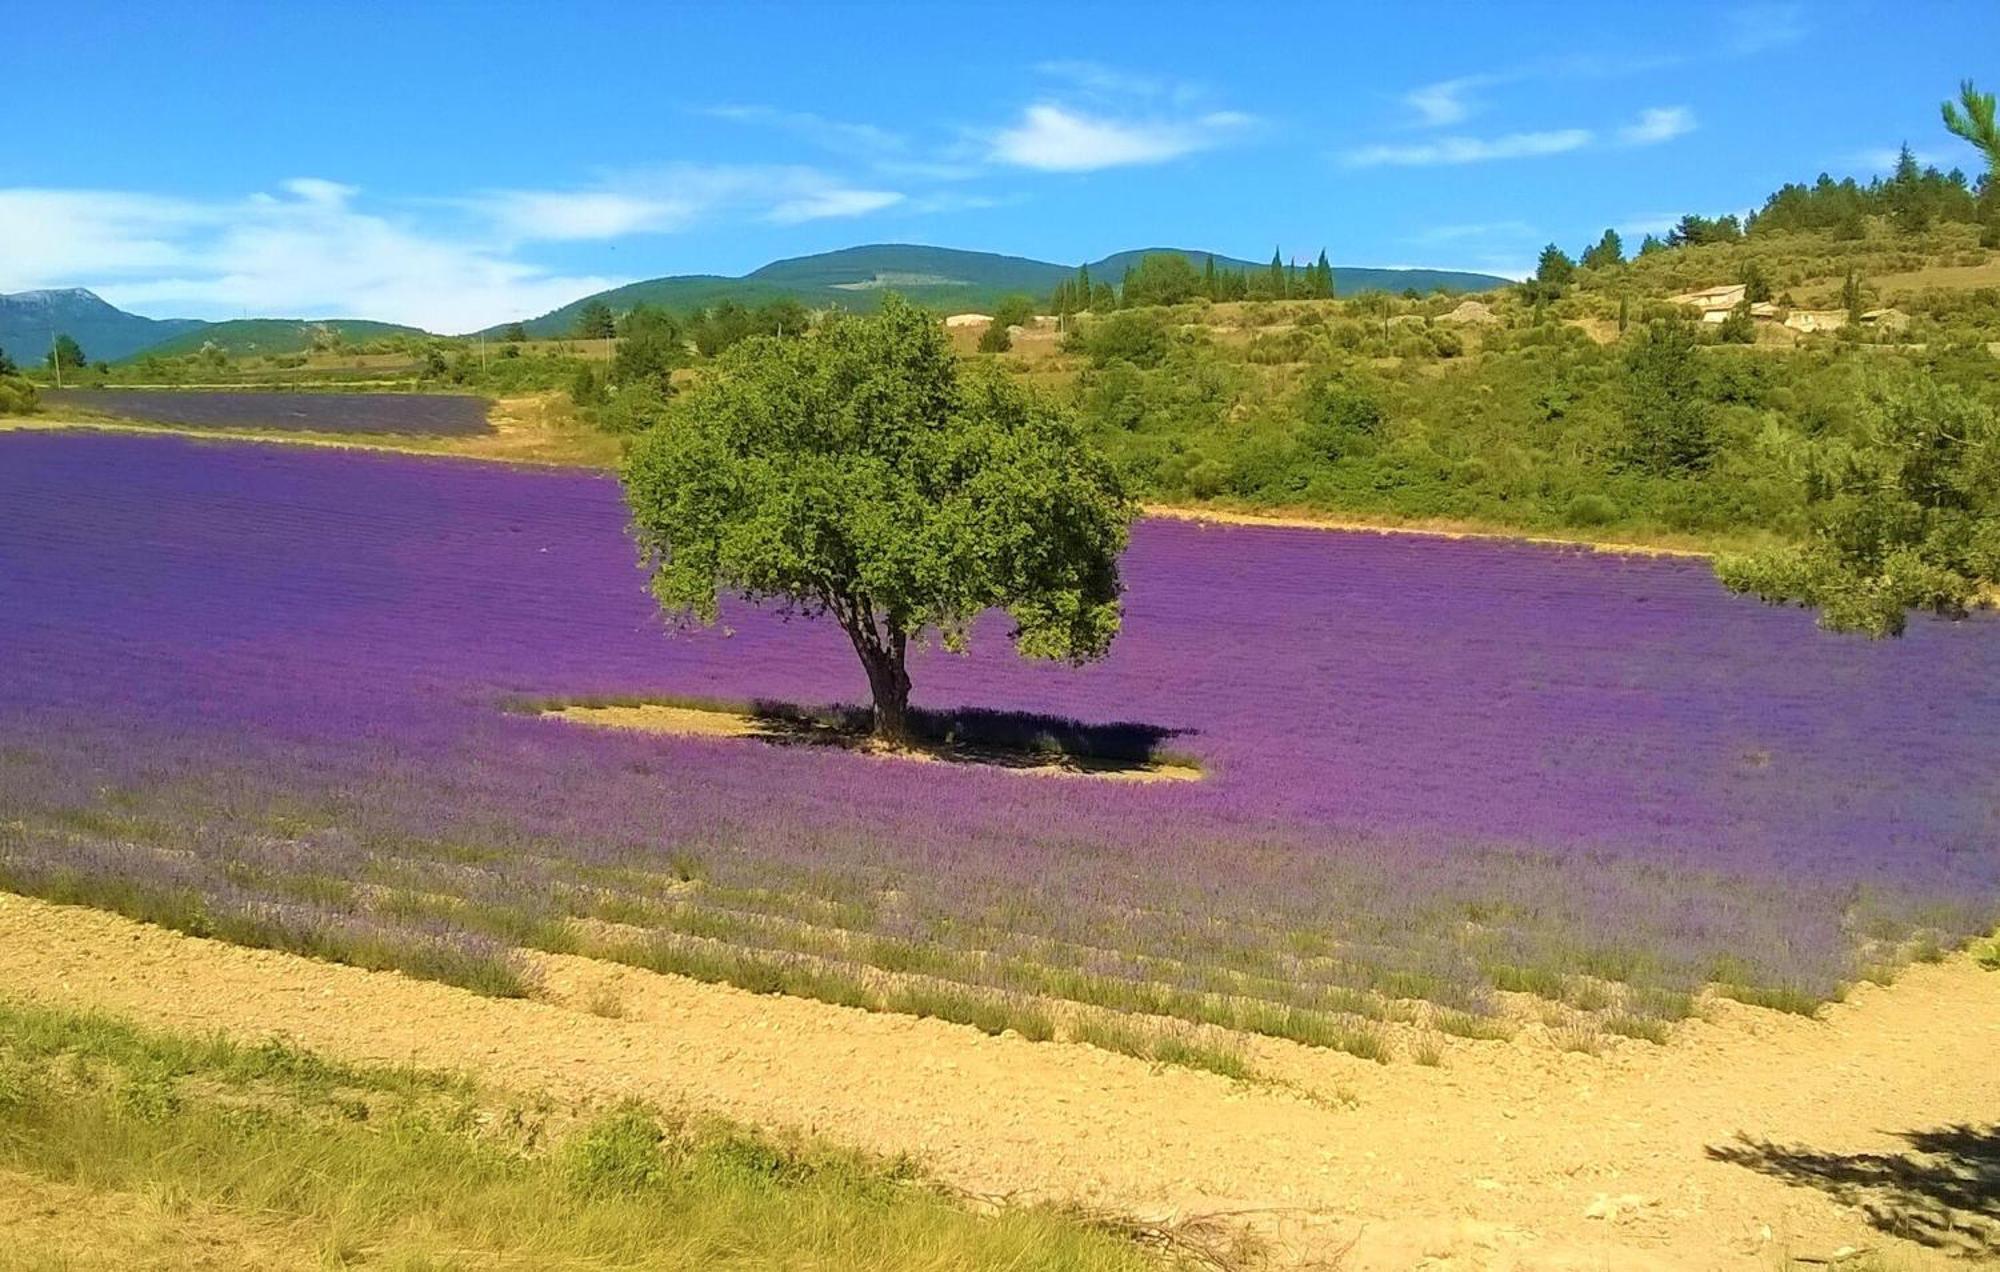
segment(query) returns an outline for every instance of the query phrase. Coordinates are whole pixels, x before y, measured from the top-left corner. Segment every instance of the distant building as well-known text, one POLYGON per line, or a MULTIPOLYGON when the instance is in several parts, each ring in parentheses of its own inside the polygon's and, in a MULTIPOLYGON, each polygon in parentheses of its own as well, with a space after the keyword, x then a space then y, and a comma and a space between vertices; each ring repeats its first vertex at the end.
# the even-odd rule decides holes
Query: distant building
POLYGON ((1698 309, 1701 323, 1719 324, 1744 300, 1747 290, 1746 284, 1739 283, 1708 288, 1669 297, 1669 303, 1698 309))

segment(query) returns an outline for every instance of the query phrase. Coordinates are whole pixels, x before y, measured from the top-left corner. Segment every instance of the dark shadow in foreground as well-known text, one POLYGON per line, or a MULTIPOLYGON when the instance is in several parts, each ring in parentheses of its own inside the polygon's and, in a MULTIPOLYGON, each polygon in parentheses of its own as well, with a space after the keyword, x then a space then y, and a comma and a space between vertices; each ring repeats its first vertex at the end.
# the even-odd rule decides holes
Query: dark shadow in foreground
POLYGON ((1858 1207, 1881 1231, 1960 1256, 1983 1259, 2000 1256, 2000 1122, 1983 1128, 1966 1125, 1900 1133, 1911 1149, 1907 1152, 1838 1154, 1745 1139, 1730 1145, 1709 1147, 1709 1156, 1796 1184, 1818 1188, 1844 1204, 1858 1207))

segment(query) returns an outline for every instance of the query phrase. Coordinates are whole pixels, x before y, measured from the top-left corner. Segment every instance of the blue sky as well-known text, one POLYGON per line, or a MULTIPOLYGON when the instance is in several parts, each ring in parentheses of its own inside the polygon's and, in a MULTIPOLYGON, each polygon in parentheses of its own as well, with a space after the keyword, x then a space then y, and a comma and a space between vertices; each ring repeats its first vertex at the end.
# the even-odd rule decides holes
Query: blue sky
POLYGON ((1967 75, 2000 81, 2000 8, 1988 3, 1532 4, 1121 6, 1069 3, 741 5, 63 5, 52 23, 15 21, 5 81, 13 141, 0 161, 0 291, 85 285, 124 307, 161 316, 371 316, 453 331, 541 312, 603 286, 670 273, 740 273, 772 259, 866 242, 911 241, 1074 261, 1138 246, 1177 245, 1264 260, 1275 246, 1348 264, 1445 266, 1518 274, 1547 240, 1574 249, 1611 225, 1634 239, 1681 212, 1747 209, 1783 180, 1877 172, 1905 139, 1926 159, 1976 172, 1975 155, 1938 125, 1937 105, 1967 75))

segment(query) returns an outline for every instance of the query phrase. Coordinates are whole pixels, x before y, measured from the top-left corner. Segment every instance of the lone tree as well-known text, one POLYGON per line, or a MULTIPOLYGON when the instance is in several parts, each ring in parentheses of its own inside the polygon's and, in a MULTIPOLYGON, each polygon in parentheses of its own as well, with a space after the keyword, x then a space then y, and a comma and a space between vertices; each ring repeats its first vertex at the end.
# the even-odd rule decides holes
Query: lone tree
POLYGON ((1991 408, 1960 390, 1915 377, 1874 390, 1864 410, 1861 437, 1808 446, 1800 458, 1811 529, 1805 544, 1717 560, 1717 575, 1727 587, 1777 603, 1792 602, 1820 609, 1821 627, 1879 637, 1901 635, 1911 608, 1957 618, 2000 582, 2000 422, 1991 408))
POLYGON ((1118 560, 1134 510, 1107 461, 1087 445, 1074 419, 996 374, 961 371, 943 329, 928 315, 891 294, 874 316, 838 318, 801 340, 752 337, 724 354, 717 374, 674 402, 665 419, 634 442, 622 478, 652 592, 668 615, 713 623, 720 592, 778 603, 785 613, 831 614, 845 630, 869 677, 876 736, 895 745, 910 742, 908 650, 933 632, 945 648, 963 650, 974 618, 988 609, 1004 609, 1014 621, 1014 645, 1023 655, 1080 663, 1104 655, 1120 623, 1118 560))

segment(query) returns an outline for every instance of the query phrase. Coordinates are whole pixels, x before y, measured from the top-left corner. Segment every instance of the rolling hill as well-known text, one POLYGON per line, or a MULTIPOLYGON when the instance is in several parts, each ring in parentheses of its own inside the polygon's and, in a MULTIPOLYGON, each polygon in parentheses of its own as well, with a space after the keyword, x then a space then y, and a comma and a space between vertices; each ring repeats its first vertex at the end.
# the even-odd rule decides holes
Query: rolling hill
MULTIPOLYGON (((597 300, 620 312, 641 303, 683 311, 730 301, 750 305, 788 297, 812 307, 871 308, 885 291, 896 290, 925 305, 944 310, 982 309, 1012 291, 1043 297, 1076 271, 1074 266, 998 254, 911 244, 876 244, 777 261, 743 276, 685 275, 646 280, 588 296, 523 323, 531 337, 547 338, 570 333, 583 306, 597 300)), ((1336 291, 1343 296, 1374 289, 1480 291, 1508 284, 1509 280, 1492 275, 1427 269, 1385 269, 1335 266, 1336 291)), ((1179 251, 1199 266, 1211 254, 1187 249, 1151 248, 1122 252, 1088 263, 1093 277, 1116 283, 1130 265, 1151 252, 1179 251)), ((1218 268, 1262 270, 1266 265, 1216 254, 1218 268)))
POLYGON ((0 347, 20 364, 40 363, 50 347, 54 332, 72 335, 91 360, 115 361, 206 324, 194 319, 153 319, 121 311, 86 289, 70 288, 0 294, 0 347))
POLYGON ((282 354, 301 352, 310 349, 318 332, 334 333, 347 343, 358 343, 395 335, 423 336, 429 334, 416 327, 362 319, 335 319, 313 320, 268 318, 204 322, 138 352, 166 356, 197 352, 211 343, 231 356, 282 354))

